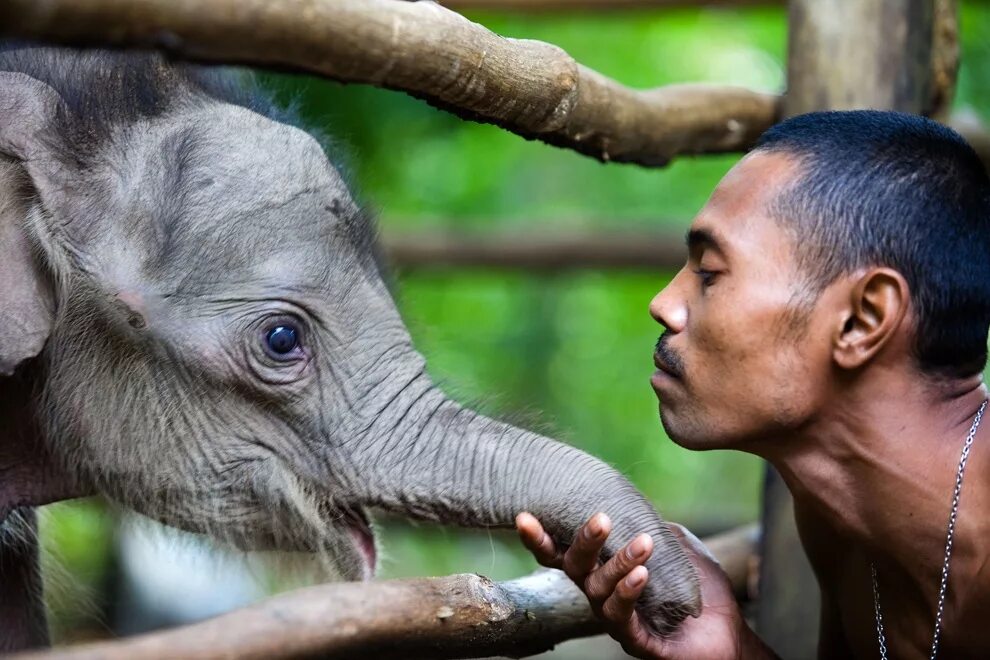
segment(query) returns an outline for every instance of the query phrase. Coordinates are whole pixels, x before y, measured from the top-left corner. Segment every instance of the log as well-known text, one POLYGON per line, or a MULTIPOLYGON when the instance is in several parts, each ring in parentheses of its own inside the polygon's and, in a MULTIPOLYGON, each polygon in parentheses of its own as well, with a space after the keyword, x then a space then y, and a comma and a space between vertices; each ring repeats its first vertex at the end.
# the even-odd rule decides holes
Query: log
MULTIPOLYGON (((558 570, 541 570, 520 579, 496 583, 480 575, 466 574, 435 578, 321 585, 289 592, 202 622, 116 641, 95 643, 11 656, 9 660, 161 660, 180 658, 188 660, 277 660, 318 656, 329 659, 374 658, 382 660, 416 658, 473 658, 503 655, 518 657, 544 652, 563 640, 599 634, 603 628, 594 617, 583 594, 558 570)), ((708 538, 705 542, 727 572, 740 599, 748 597, 759 533, 753 524, 708 538)))
POLYGON ((601 160, 665 166, 675 155, 743 151, 779 117, 779 97, 730 86, 686 83, 637 92, 577 63, 560 48, 544 42, 504 38, 436 3, 387 0, 154 0, 6 0, 0 4, 0 35, 74 44, 156 47, 182 58, 281 67, 316 73, 337 81, 368 84, 403 91, 464 118, 497 125, 522 136, 574 150, 601 160))
POLYGON ((400 269, 449 268, 463 268, 467 267, 528 270, 548 272, 586 268, 677 270, 684 265, 687 253, 683 236, 661 232, 563 232, 554 234, 526 232, 471 235, 451 233, 382 234, 381 244, 392 265, 400 269))
POLYGON ((200 623, 117 641, 81 645, 13 658, 57 660, 165 660, 172 657, 188 660, 218 660, 225 658, 256 660, 311 657, 317 654, 326 659, 377 658, 460 658, 489 656, 495 654, 531 655, 548 649, 563 640, 602 632, 589 609, 585 598, 560 571, 540 571, 521 579, 499 584, 479 575, 465 574, 437 578, 323 585, 293 591, 200 623))

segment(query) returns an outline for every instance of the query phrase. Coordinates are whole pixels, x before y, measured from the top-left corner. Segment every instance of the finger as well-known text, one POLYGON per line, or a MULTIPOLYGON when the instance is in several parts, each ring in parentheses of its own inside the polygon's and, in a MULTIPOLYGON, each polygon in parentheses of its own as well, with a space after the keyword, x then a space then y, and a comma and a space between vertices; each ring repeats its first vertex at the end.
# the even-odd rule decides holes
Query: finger
POLYGON ((645 588, 648 578, 648 569, 644 566, 636 566, 620 581, 613 592, 605 601, 602 607, 602 615, 609 622, 618 624, 628 622, 634 614, 635 603, 645 588))
POLYGON ((562 568, 562 557, 551 538, 545 531, 540 523, 533 515, 525 511, 517 515, 515 522, 522 543, 534 556, 541 565, 553 568, 562 568))
POLYGON ((602 602, 612 595, 620 581, 631 572, 635 567, 643 564, 652 554, 653 546, 652 538, 647 534, 641 534, 635 538, 601 567, 593 572, 588 578, 585 584, 585 592, 592 602, 602 602))
POLYGON ((563 570, 579 586, 583 584, 587 576, 597 567, 602 548, 611 530, 611 523, 608 517, 602 513, 595 513, 578 531, 571 546, 565 552, 563 560, 563 570))

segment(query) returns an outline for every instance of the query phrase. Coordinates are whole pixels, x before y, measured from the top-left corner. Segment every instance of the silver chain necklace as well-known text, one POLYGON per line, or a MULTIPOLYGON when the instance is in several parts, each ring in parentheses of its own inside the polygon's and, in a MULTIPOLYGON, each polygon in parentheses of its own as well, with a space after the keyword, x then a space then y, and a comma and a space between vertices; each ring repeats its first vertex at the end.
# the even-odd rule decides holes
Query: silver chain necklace
MULTIPOLYGON (((972 444, 988 402, 984 400, 977 413, 971 428, 966 438, 958 466, 954 493, 951 505, 936 613, 933 640, 929 659, 935 660, 938 651, 944 606, 949 574, 949 565, 965 467, 972 444)), ((871 561, 871 573, 877 634, 881 660, 888 660, 887 652, 875 565, 871 561)))

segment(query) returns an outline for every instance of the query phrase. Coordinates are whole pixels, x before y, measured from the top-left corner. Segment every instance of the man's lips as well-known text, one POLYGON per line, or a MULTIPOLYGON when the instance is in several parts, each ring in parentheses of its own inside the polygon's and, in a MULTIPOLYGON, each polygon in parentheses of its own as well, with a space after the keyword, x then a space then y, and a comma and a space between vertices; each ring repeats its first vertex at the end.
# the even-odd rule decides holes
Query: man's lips
POLYGON ((654 353, 653 360, 655 365, 657 369, 665 374, 670 377, 678 379, 681 377, 663 361, 658 353, 654 353))

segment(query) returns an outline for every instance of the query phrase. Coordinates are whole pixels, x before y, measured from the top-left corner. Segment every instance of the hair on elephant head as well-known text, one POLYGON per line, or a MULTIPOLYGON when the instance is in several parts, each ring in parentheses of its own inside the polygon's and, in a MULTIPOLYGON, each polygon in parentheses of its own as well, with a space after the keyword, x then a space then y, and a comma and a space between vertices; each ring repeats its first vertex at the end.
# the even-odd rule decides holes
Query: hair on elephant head
MULTIPOLYGON (((316 138, 292 125, 243 80, 214 70, 168 63, 157 55, 91 52, 9 45, 0 54, 0 302, 5 321, 0 331, 0 373, 32 382, 29 418, 50 481, 72 481, 54 491, 99 492, 162 522, 246 547, 321 551, 346 579, 368 578, 374 570, 375 547, 366 507, 462 526, 510 527, 521 510, 534 512, 559 543, 567 544, 590 513, 606 511, 614 521, 609 554, 643 530, 656 541, 650 584, 639 605, 661 631, 699 609, 698 586, 689 562, 650 504, 616 471, 574 448, 482 416, 449 399, 430 381, 378 269, 371 223, 316 138)), ((36 504, 58 498, 50 493, 8 494, 0 507, 36 504)))

